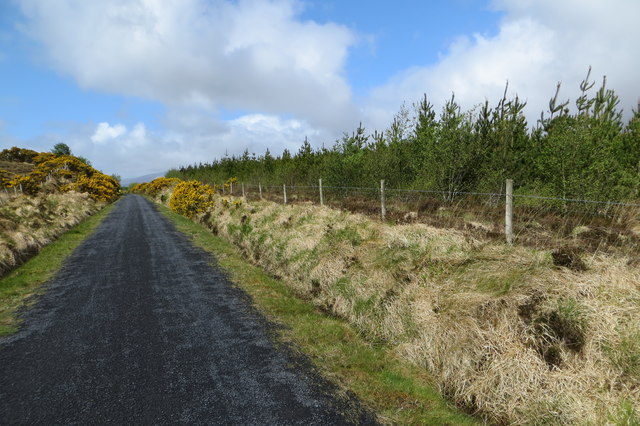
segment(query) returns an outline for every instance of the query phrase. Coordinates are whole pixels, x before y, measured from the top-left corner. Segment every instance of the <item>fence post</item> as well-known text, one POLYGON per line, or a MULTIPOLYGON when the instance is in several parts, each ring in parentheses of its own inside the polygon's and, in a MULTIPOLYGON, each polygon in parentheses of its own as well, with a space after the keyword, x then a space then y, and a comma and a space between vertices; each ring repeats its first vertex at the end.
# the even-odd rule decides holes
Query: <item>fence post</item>
POLYGON ((323 194, 322 180, 320 177, 319 182, 319 187, 320 205, 322 206, 324 205, 323 194))
POLYGON ((233 182, 230 182, 230 195, 233 195, 233 182))
POLYGON ((508 244, 513 244, 513 179, 506 179, 506 198, 505 221, 505 230, 506 240, 508 244))
POLYGON ((284 200, 284 204, 287 204, 287 199, 286 184, 283 184, 283 192, 284 200))
POLYGON ((262 189, 261 182, 259 182, 259 196, 261 201, 263 199, 262 194, 262 189))
POLYGON ((246 198, 245 195, 245 191, 244 182, 241 183, 242 193, 242 197, 245 198, 246 198))
POLYGON ((385 194, 384 191, 384 179, 380 181, 380 189, 381 209, 381 216, 382 220, 385 220, 386 216, 385 194))

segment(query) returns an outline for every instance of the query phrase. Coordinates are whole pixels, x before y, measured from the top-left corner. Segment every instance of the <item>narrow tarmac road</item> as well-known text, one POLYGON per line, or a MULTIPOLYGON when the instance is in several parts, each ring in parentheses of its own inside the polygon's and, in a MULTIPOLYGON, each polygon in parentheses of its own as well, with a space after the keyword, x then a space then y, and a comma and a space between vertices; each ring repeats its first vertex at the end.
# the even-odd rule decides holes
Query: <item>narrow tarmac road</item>
POLYGON ((349 409, 350 404, 330 396, 334 388, 308 370, 305 361, 284 348, 275 347, 269 336, 269 324, 251 306, 247 296, 228 282, 223 273, 211 265, 213 258, 193 245, 145 199, 134 194, 124 197, 97 230, 73 254, 34 307, 24 314, 25 322, 16 335, 0 340, 0 424, 262 424, 343 424, 372 422, 372 418, 360 409, 349 409))

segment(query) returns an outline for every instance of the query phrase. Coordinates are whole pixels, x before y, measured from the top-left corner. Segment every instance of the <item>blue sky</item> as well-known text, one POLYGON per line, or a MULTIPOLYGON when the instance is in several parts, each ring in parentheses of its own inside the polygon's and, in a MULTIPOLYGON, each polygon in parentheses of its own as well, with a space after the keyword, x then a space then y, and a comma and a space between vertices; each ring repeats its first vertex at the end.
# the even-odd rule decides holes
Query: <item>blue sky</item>
POLYGON ((640 60, 636 23, 640 15, 640 2, 633 0, 597 1, 505 0, 402 1, 190 0, 123 0, 88 2, 65 0, 20 0, 0 2, 0 149, 15 145, 45 151, 61 140, 105 172, 132 177, 248 150, 260 154, 267 148, 277 154, 285 148, 296 151, 306 136, 314 146, 329 145, 344 132, 350 132, 361 122, 370 130, 384 130, 403 103, 410 105, 425 93, 438 108, 453 92, 466 109, 486 100, 495 101, 509 79, 510 96, 517 94, 528 101, 526 114, 533 125, 560 80, 564 97, 574 99, 589 64, 598 80, 606 73, 610 87, 617 91, 627 112, 637 104, 640 88, 636 74, 640 60))
POLYGON ((377 0, 378 1, 318 1, 310 2, 306 12, 301 17, 322 22, 340 22, 360 33, 362 39, 352 52, 346 66, 346 71, 355 93, 364 97, 370 88, 383 84, 398 71, 419 64, 435 63, 455 40, 462 35, 476 33, 493 34, 497 32, 501 12, 491 8, 489 2, 476 0, 428 1, 397 1, 393 2, 377 0))

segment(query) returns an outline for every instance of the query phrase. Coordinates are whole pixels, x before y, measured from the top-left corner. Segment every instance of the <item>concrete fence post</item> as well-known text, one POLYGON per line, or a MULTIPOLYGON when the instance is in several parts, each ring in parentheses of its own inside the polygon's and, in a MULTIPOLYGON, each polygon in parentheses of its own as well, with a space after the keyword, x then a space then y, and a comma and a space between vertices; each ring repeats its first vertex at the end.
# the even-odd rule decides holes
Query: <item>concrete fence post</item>
POLYGON ((262 193, 262 189, 261 182, 259 182, 259 196, 261 201, 263 198, 262 193))
POLYGON ((381 210, 381 216, 382 220, 385 220, 386 216, 385 192, 384 183, 384 179, 380 181, 380 190, 381 210))
POLYGON ((322 180, 320 177, 319 182, 319 189, 320 205, 322 206, 324 205, 323 192, 322 180))
POLYGON ((242 197, 245 198, 246 198, 245 195, 245 189, 243 181, 241 184, 242 192, 242 197))
POLYGON ((230 182, 230 195, 233 195, 233 182, 230 182))
POLYGON ((286 184, 283 184, 283 194, 284 204, 287 204, 287 197, 286 184))
POLYGON ((505 232, 506 240, 508 244, 513 244, 513 238, 514 240, 513 231, 513 179, 506 179, 506 197, 505 220, 505 232))

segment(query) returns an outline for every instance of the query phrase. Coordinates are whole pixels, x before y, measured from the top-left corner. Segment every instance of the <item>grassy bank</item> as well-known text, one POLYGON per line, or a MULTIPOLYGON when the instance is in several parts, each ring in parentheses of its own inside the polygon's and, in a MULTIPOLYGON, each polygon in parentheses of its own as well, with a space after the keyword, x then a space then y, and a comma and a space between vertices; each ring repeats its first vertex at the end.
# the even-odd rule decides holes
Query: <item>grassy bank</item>
POLYGON ((287 205, 217 196, 209 197, 188 185, 178 197, 169 186, 155 193, 157 200, 167 202, 176 208, 196 205, 200 209, 186 212, 219 236, 239 247, 246 258, 281 280, 291 292, 317 309, 347 321, 368 342, 392 347, 396 356, 413 364, 432 378, 443 395, 466 410, 479 413, 492 422, 518 424, 633 424, 640 420, 640 263, 633 255, 599 252, 560 252, 572 262, 557 262, 558 253, 519 246, 509 246, 459 230, 440 229, 424 224, 391 225, 360 215, 304 203, 287 205))
POLYGON ((10 197, 0 194, 0 277, 40 250, 64 232, 84 219, 104 207, 106 202, 92 200, 88 194, 74 192, 45 194, 41 193, 33 196, 23 195, 10 197))
POLYGON ((344 320, 322 314, 311 305, 301 300, 285 285, 249 263, 237 247, 227 241, 215 236, 207 229, 182 216, 172 212, 165 207, 161 207, 164 214, 172 220, 181 231, 192 237, 195 244, 214 254, 220 264, 229 274, 233 281, 251 296, 257 308, 271 320, 284 326, 278 337, 286 342, 291 342, 309 357, 323 372, 344 389, 352 391, 374 411, 382 422, 400 424, 479 424, 477 420, 451 407, 430 383, 434 382, 424 370, 398 359, 391 346, 383 344, 373 345, 364 339, 344 320))
MULTIPOLYGON (((16 316, 16 311, 35 300, 32 296, 40 294, 43 290, 42 284, 51 279, 60 268, 65 260, 81 242, 91 234, 111 210, 114 205, 112 204, 86 219, 64 233, 58 239, 43 247, 39 254, 35 256, 19 267, 0 279, 0 337, 16 332, 19 325, 19 320, 16 316)), ((73 205, 68 205, 67 209, 74 209, 73 205)))

